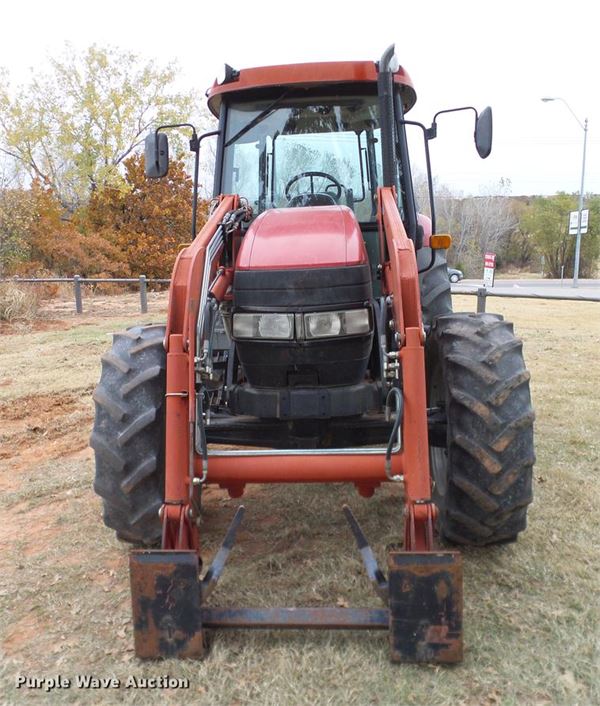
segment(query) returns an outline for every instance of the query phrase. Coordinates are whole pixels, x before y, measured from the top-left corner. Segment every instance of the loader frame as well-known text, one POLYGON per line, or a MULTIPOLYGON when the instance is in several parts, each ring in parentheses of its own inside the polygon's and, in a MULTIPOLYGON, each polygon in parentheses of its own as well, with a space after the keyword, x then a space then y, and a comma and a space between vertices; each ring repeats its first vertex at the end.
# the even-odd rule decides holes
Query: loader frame
POLYGON ((241 236, 239 220, 232 216, 244 207, 238 195, 220 196, 215 209, 194 241, 180 253, 173 270, 165 344, 167 355, 165 480, 165 500, 160 512, 162 524, 162 550, 133 550, 130 561, 136 652, 139 657, 202 656, 205 649, 204 631, 209 628, 242 627, 267 628, 388 629, 393 661, 457 662, 462 658, 462 568, 460 554, 436 550, 434 531, 437 510, 431 499, 424 344, 418 275, 414 243, 407 235, 398 208, 395 186, 378 188, 378 224, 381 259, 382 290, 391 309, 392 346, 385 353, 387 379, 400 381, 395 408, 401 440, 392 453, 377 449, 317 450, 262 452, 211 453, 205 443, 202 390, 205 369, 203 316, 209 297, 218 303, 228 298, 234 268, 219 265, 226 228, 232 239, 233 258, 241 236), (389 552, 387 580, 375 562, 374 555, 348 507, 345 512, 375 591, 385 604, 385 608, 277 608, 267 609, 206 607, 205 602, 221 574, 244 511, 240 508, 214 561, 201 580, 200 537, 197 522, 200 486, 215 483, 235 497, 242 496, 246 483, 314 483, 318 482, 351 482, 367 497, 383 482, 404 482, 404 551, 389 552))

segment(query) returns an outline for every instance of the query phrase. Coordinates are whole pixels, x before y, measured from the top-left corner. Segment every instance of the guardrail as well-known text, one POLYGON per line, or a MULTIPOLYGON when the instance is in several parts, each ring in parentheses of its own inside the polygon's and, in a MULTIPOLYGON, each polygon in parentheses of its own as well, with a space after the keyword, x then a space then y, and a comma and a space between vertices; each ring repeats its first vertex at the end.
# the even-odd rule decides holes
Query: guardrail
POLYGON ((83 306, 82 285, 89 284, 116 283, 125 283, 129 284, 136 283, 139 285, 140 300, 140 311, 145 314, 148 310, 147 297, 147 283, 169 284, 171 279, 148 278, 144 275, 140 275, 136 278, 87 278, 76 275, 72 277, 28 278, 17 277, 0 279, 0 282, 9 282, 17 284, 28 283, 36 284, 39 283, 73 283, 73 287, 75 303, 76 313, 83 314, 83 306))
MULTIPOLYGON (((132 284, 138 284, 140 296, 140 311, 145 314, 148 310, 147 297, 147 283, 170 284, 171 279, 148 278, 144 275, 140 275, 136 278, 86 278, 76 275, 72 277, 28 278, 15 277, 0 279, 0 282, 10 282, 18 284, 27 283, 73 283, 76 314, 83 314, 83 304, 82 285, 89 284, 115 283, 132 284)), ((600 301, 598 297, 588 296, 579 294, 570 296, 550 295, 540 295, 531 293, 496 291, 483 287, 467 290, 456 287, 451 287, 452 294, 477 296, 477 312, 482 313, 486 311, 486 301, 488 297, 523 298, 571 301, 600 301)))
POLYGON ((575 295, 569 296, 554 295, 550 294, 542 295, 530 293, 523 293, 519 292, 515 293, 503 291, 494 291, 483 287, 479 287, 475 290, 466 290, 453 287, 451 289, 452 294, 477 296, 477 313, 484 313, 486 310, 486 301, 488 297, 521 298, 569 301, 578 301, 599 302, 600 300, 598 296, 575 295))

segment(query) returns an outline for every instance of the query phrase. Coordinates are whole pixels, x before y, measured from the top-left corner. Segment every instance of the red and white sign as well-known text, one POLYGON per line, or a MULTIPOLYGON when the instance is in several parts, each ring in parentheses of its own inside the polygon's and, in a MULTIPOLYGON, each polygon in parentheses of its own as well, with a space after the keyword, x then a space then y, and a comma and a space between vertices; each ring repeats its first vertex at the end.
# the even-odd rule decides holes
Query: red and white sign
POLYGON ((496 261, 496 254, 491 252, 486 252, 484 255, 484 286, 489 287, 494 287, 494 280, 496 261))
POLYGON ((484 267, 489 267, 495 270, 496 253, 486 252, 484 256, 484 267))

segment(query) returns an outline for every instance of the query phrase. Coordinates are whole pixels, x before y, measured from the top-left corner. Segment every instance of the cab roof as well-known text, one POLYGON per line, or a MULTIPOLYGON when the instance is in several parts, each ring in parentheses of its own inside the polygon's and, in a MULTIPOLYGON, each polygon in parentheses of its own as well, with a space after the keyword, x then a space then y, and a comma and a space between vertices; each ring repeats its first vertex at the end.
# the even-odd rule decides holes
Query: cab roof
MULTIPOLYGON (((237 100, 252 99, 259 93, 285 87, 316 89, 344 85, 356 85, 360 89, 361 85, 373 84, 373 90, 376 91, 377 73, 376 63, 372 61, 330 62, 281 65, 243 69, 239 71, 230 71, 230 78, 220 84, 216 82, 207 90, 208 107, 214 115, 218 116, 223 97, 231 94, 237 100)), ((394 82, 401 87, 401 93, 404 111, 410 110, 416 101, 416 94, 408 73, 401 66, 394 76, 394 82)))

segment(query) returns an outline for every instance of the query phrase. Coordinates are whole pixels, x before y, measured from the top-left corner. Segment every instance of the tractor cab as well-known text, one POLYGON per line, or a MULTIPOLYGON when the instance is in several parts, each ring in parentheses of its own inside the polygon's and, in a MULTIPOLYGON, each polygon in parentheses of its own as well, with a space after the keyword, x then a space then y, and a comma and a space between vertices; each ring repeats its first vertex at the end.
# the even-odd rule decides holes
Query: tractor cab
MULTIPOLYGON (((364 231, 376 231, 377 209, 377 189, 384 184, 382 145, 381 101, 378 89, 376 65, 372 62, 341 62, 336 63, 281 66, 225 72, 225 79, 208 90, 208 106, 219 119, 219 147, 215 175, 215 194, 236 193, 246 198, 255 216, 271 209, 330 206, 347 206, 364 231)), ((402 150, 403 159, 395 160, 393 181, 400 197, 399 205, 402 210, 414 209, 407 150, 402 150)), ((408 74, 398 67, 393 77, 393 91, 398 100, 402 116, 415 104, 416 96, 408 74)))
MULTIPOLYGON (((223 98, 220 111, 224 122, 222 156, 218 167, 219 193, 236 193, 246 200, 255 218, 271 210, 328 208, 346 214, 340 217, 353 232, 358 231, 368 251, 372 280, 377 283, 378 250, 377 219, 377 189, 383 183, 382 164, 382 141, 376 83, 361 86, 319 85, 313 89, 281 87, 278 98, 233 93, 223 98)), ((320 222, 333 222, 325 212, 318 211, 309 216, 310 224, 303 234, 294 228, 294 242, 286 233, 289 222, 299 218, 308 225, 307 216, 279 213, 268 218, 269 223, 282 219, 278 240, 271 238, 270 245, 288 252, 294 263, 294 253, 311 267, 319 264, 315 243, 310 233, 318 232, 325 248, 337 238, 336 233, 325 233, 320 222)))
POLYGON ((359 222, 370 223, 375 221, 377 209, 377 188, 381 181, 381 133, 376 95, 334 96, 283 96, 275 101, 267 100, 245 102, 235 101, 229 106, 223 154, 221 191, 244 194, 256 215, 270 208, 281 208, 344 205, 351 209, 359 222))

